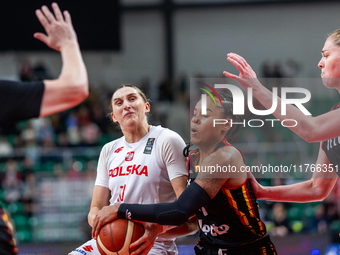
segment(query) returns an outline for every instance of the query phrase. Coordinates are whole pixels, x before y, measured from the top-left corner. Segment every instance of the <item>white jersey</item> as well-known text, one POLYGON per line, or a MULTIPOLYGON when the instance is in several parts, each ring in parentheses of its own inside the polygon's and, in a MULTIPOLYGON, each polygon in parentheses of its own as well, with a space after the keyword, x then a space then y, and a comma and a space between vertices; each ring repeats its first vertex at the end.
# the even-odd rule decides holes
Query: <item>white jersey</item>
POLYGON ((153 204, 157 203, 172 202, 176 200, 176 195, 173 189, 170 181, 175 178, 188 174, 186 167, 186 160, 182 153, 185 144, 183 140, 177 133, 159 126, 155 127, 151 125, 149 133, 136 143, 127 143, 124 136, 105 145, 101 152, 98 164, 96 184, 111 189, 111 195, 110 204, 125 203, 153 204))
MULTIPOLYGON (((149 132, 139 141, 135 143, 127 143, 124 136, 105 145, 101 152, 98 164, 96 181, 95 185, 106 187, 111 190, 111 195, 110 204, 123 203, 131 203, 150 204, 168 202, 172 202, 176 200, 176 195, 173 189, 170 181, 175 178, 189 175, 186 166, 186 160, 182 152, 185 146, 183 139, 176 133, 160 126, 151 126, 149 132)), ((153 247, 150 251, 148 255, 173 255, 177 254, 177 249, 173 239, 157 238, 153 247)), ((93 255, 100 255, 95 241, 96 240, 92 239, 69 254, 76 255, 82 254, 93 255)))
POLYGON ((123 203, 131 203, 150 204, 168 202, 172 202, 176 200, 176 195, 173 189, 170 181, 175 178, 188 174, 186 168, 186 160, 182 153, 185 144, 181 137, 176 133, 168 129, 163 128, 160 126, 151 126, 149 133, 136 143, 127 143, 124 136, 107 144, 103 148, 99 160, 97 172, 97 177, 95 185, 103 186, 109 188, 111 192, 110 204, 123 203))

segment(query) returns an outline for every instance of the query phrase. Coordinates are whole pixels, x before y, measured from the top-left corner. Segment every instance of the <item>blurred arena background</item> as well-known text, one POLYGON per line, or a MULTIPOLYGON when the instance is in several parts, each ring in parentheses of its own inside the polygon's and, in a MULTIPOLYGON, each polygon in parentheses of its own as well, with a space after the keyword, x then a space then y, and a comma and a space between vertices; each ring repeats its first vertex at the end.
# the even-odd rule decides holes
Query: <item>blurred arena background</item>
MULTIPOLYGON (((91 231, 86 219, 91 199, 99 153, 104 144, 120 136, 122 132, 109 120, 110 98, 115 88, 125 83, 133 84, 141 88, 151 99, 150 123, 154 125, 160 124, 179 133, 185 141, 189 141, 189 92, 190 78, 221 77, 224 70, 236 73, 236 69, 226 61, 226 53, 234 52, 244 56, 259 76, 265 78, 310 79, 312 98, 306 108, 314 115, 325 113, 339 100, 337 95, 324 89, 318 92, 322 86, 318 64, 326 34, 340 28, 339 1, 241 0, 104 0, 93 2, 57 0, 62 9, 68 9, 72 16, 88 71, 91 89, 89 98, 78 107, 51 117, 0 126, 0 170, 1 182, 0 199, 13 220, 20 254, 27 255, 32 254, 43 255, 66 254, 88 239, 91 231)), ((268 203, 260 200, 260 211, 280 255, 323 254, 338 254, 340 221, 339 216, 340 183, 324 202, 300 204, 294 203, 268 203)), ((0 4, 7 16, 2 16, 1 27, 3 42, 0 46, 0 79, 35 80, 53 78, 61 68, 60 55, 34 42, 33 33, 41 29, 34 15, 34 10, 43 4, 50 5, 51 1, 21 1, 0 4), (14 37, 22 32, 25 38, 14 37)), ((234 143, 244 151, 248 165, 269 164, 273 165, 315 163, 319 144, 308 144, 286 128, 264 129, 243 128, 234 143)), ((309 178, 311 173, 285 177, 278 174, 260 176, 259 182, 268 185, 289 184, 309 178)), ((178 239, 181 254, 193 254, 193 245, 199 239, 195 236, 178 239)))

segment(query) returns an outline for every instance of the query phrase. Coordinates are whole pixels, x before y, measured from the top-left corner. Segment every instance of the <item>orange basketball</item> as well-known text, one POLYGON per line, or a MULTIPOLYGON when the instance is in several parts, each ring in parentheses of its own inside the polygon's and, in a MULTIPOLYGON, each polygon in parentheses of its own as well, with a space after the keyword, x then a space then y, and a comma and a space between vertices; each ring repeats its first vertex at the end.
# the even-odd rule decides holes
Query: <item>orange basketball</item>
POLYGON ((129 255, 133 250, 129 249, 131 243, 139 239, 144 233, 144 228, 141 224, 131 221, 123 219, 118 219, 109 223, 108 223, 102 227, 97 238, 97 244, 99 252, 103 255, 129 255))

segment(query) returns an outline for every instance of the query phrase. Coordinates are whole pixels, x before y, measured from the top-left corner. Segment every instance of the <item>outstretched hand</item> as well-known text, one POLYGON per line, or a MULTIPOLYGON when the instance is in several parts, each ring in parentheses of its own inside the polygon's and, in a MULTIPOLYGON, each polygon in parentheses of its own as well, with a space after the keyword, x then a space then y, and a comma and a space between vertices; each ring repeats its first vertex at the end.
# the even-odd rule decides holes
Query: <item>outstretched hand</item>
POLYGON ((240 83, 240 84, 245 90, 249 87, 253 88, 254 90, 259 89, 261 85, 258 80, 256 74, 251 67, 246 61, 244 58, 237 54, 233 53, 229 53, 227 56, 227 60, 235 66, 239 72, 239 75, 232 74, 226 71, 223 72, 224 75, 235 80, 240 83))
POLYGON ((38 32, 34 34, 34 38, 38 39, 54 50, 61 51, 62 47, 70 43, 77 43, 77 37, 72 24, 71 17, 68 11, 61 12, 59 7, 56 3, 52 3, 52 7, 54 15, 50 11, 47 6, 42 6, 41 9, 36 10, 36 15, 45 30, 46 34, 42 33, 38 33, 38 32))

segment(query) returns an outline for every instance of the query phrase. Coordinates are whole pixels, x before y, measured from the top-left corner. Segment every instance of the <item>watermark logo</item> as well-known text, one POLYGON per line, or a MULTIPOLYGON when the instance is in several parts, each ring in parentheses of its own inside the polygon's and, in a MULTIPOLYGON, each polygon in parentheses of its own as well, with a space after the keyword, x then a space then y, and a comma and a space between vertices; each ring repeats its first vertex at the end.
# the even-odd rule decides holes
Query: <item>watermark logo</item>
MULTIPOLYGON (((286 115, 286 109, 288 104, 295 104, 300 111, 306 115, 312 115, 302 104, 308 102, 311 98, 311 93, 307 89, 299 88, 281 87, 281 115, 286 115), (287 96, 288 93, 299 93, 304 95, 304 98, 296 98, 288 99, 287 96)), ((233 98, 233 115, 244 115, 244 103, 245 101, 243 93, 241 89, 234 85, 228 84, 215 84, 214 87, 218 89, 227 89, 230 91, 233 98)), ((278 88, 273 87, 272 96, 272 105, 270 109, 264 110, 258 110, 254 108, 252 88, 247 88, 247 105, 251 113, 261 116, 269 115, 273 113, 277 109, 278 101, 278 88)), ((206 113, 207 107, 206 94, 201 94, 201 108, 202 114, 206 113)), ((222 106, 222 102, 218 94, 214 88, 206 84, 203 84, 210 88, 218 97, 222 106)), ((201 88, 200 89, 208 93, 212 98, 216 106, 216 102, 211 93, 205 89, 201 88)))
MULTIPOLYGON (((280 114, 285 117, 287 111, 287 105, 294 105, 305 115, 312 115, 303 105, 311 100, 311 95, 310 91, 304 88, 290 87, 281 87, 280 114), (298 94, 302 98, 288 98, 287 95, 291 93, 298 94)), ((227 89, 233 100, 233 115, 244 115, 245 113, 244 107, 245 103, 245 98, 241 89, 235 85, 229 84, 215 84, 214 87, 211 86, 202 82, 197 82, 198 84, 202 84, 213 92, 222 105, 223 102, 227 102, 223 97, 221 98, 216 89, 227 89)), ((278 104, 278 87, 272 87, 272 98, 267 100, 271 100, 272 104, 269 109, 261 110, 255 109, 254 105, 252 88, 247 88, 247 106, 250 112, 258 116, 266 116, 272 114, 277 110, 278 104)), ((272 127, 274 127, 274 122, 280 120, 276 119, 249 119, 246 124, 246 120, 242 122, 233 122, 233 120, 221 119, 214 119, 214 127, 218 124, 226 124, 231 121, 231 125, 240 125, 254 127, 262 127, 265 122, 270 122, 272 127)), ((199 87, 198 88, 207 94, 201 94, 201 115, 207 115, 207 96, 208 94, 216 105, 218 105, 215 98, 210 91, 205 88, 199 87)), ((285 127, 294 127, 299 123, 294 119, 285 119, 281 121, 281 125, 285 127)))
MULTIPOLYGON (((200 89, 207 93, 207 94, 202 94, 201 97, 201 105, 202 103, 201 109, 202 111, 202 115, 206 115, 207 113, 207 98, 206 100, 207 95, 208 94, 211 98, 217 107, 217 103, 213 95, 206 89, 199 87, 198 88, 200 89)), ((221 106, 222 106, 222 101, 219 95, 215 89, 209 85, 201 82, 196 82, 203 85, 210 89, 215 94, 219 101, 221 106)))

